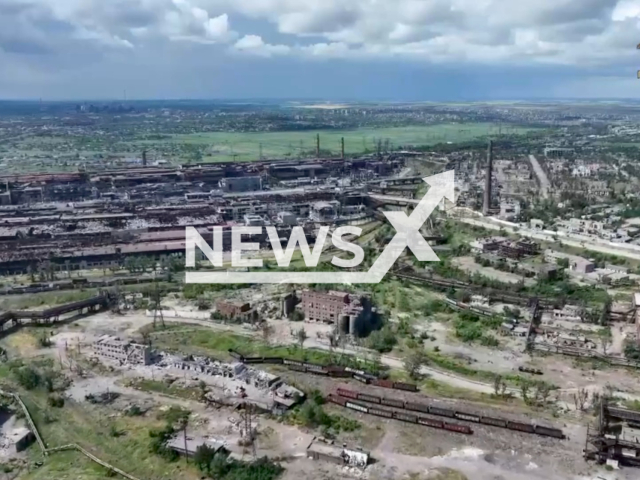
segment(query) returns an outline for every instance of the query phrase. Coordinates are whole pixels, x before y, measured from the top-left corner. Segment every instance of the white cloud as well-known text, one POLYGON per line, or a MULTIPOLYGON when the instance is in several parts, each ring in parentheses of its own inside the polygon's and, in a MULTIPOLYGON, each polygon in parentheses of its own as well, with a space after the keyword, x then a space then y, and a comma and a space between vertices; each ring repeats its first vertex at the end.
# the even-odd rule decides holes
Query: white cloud
POLYGON ((233 47, 237 51, 260 56, 269 57, 273 55, 281 55, 290 53, 291 49, 289 46, 283 45, 274 45, 265 43, 261 37, 256 35, 246 35, 236 42, 233 47))
POLYGON ((630 62, 636 55, 637 34, 640 23, 640 0, 295 0, 0 0, 0 48, 24 48, 36 41, 48 47, 74 39, 90 40, 100 47, 136 47, 139 43, 165 40, 232 44, 231 50, 265 56, 289 54, 314 58, 404 58, 426 62, 472 62, 522 64, 541 63, 576 65, 597 65, 630 62), (251 18, 261 30, 238 33, 231 28, 231 20, 242 17, 251 18), (268 33, 275 28, 283 40, 270 44, 268 33))

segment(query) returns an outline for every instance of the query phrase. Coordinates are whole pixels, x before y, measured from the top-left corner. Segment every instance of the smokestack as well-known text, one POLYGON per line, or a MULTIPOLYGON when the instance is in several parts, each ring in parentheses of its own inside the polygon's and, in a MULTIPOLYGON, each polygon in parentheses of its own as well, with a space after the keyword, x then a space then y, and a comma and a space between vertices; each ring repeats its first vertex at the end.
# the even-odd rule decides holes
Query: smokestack
POLYGON ((142 164, 143 166, 147 166, 147 154, 146 150, 143 150, 142 155, 142 164))
POLYGON ((492 140, 488 140, 487 158, 487 162, 485 184, 484 194, 483 211, 484 216, 489 215, 491 207, 492 191, 492 179, 493 145, 492 140))
POLYGON ((320 136, 321 135, 317 134, 316 141, 316 157, 319 158, 320 156, 320 136))
POLYGON ((344 137, 341 137, 341 157, 344 161, 345 155, 345 148, 344 137))

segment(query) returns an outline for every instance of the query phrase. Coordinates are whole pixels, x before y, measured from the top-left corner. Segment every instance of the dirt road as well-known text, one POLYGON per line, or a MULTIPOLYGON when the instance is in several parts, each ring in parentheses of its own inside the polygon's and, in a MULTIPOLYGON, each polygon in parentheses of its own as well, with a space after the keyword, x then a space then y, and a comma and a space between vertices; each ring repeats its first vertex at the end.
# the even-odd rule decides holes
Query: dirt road
MULTIPOLYGON (((450 372, 429 366, 425 366, 421 370, 422 374, 436 381, 458 388, 486 394, 494 394, 494 384, 478 381, 450 372)), ((227 331, 235 334, 253 337, 259 335, 259 332, 253 332, 236 325, 224 325, 217 323, 195 319, 175 318, 172 322, 205 326, 214 330, 227 331)), ((355 346, 341 348, 334 348, 333 352, 360 357, 371 355, 371 350, 355 346)), ((391 368, 401 370, 405 367, 403 359, 390 355, 382 355, 380 359, 381 363, 391 368)), ((577 392, 580 388, 564 388, 557 391, 565 400, 560 401, 565 408, 575 408, 571 401, 571 395, 577 392)), ((326 351, 330 350, 330 345, 310 335, 305 344, 305 348, 313 348, 326 351)), ((616 392, 616 396, 631 400, 640 400, 640 396, 622 392, 616 392)), ((591 392, 602 392, 603 385, 593 384, 582 387, 591 392)), ((508 388, 507 392, 517 397, 522 396, 519 388, 508 388)), ((271 321, 275 324, 282 324, 282 321, 271 321)), ((295 339, 291 338, 291 343, 295 343, 295 339)))
POLYGON ((548 198, 549 195, 550 183, 546 174, 537 159, 534 155, 529 155, 529 159, 533 169, 535 173, 538 178, 540 185, 540 189, 541 193, 544 198, 548 198))

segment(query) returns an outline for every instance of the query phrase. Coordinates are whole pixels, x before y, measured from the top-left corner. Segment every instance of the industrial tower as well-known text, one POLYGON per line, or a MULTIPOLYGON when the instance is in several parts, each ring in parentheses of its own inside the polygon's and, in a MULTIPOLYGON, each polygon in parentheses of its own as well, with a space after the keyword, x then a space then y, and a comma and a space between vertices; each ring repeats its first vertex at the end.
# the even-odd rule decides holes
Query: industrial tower
POLYGON ((484 194, 483 209, 483 214, 487 217, 490 213, 491 208, 492 192, 492 182, 493 144, 492 140, 488 140, 487 159, 487 164, 486 173, 484 194))

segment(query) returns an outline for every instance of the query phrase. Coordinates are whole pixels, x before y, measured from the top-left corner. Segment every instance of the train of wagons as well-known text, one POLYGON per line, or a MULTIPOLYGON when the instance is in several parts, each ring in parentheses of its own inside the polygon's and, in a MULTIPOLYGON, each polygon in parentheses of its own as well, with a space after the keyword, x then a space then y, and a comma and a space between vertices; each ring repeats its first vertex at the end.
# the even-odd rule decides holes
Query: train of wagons
MULTIPOLYGON (((375 415, 452 431, 460 433, 471 434, 472 430, 466 425, 453 424, 402 412, 384 411, 377 407, 371 407, 361 403, 383 405, 400 409, 460 420, 522 432, 561 439, 565 438, 563 430, 487 416, 477 415, 459 410, 450 410, 430 405, 354 392, 343 389, 337 389, 338 394, 328 396, 329 401, 354 410, 375 415)), ((381 379, 361 369, 336 365, 324 365, 278 357, 247 357, 233 350, 229 350, 229 354, 238 361, 247 364, 274 364, 283 365, 294 371, 337 378, 352 378, 364 384, 391 389, 414 392, 418 391, 417 385, 403 382, 397 382, 386 379, 381 379)))
POLYGON ((239 353, 233 350, 229 350, 229 354, 237 360, 245 364, 277 364, 286 366, 290 370, 311 374, 327 376, 337 378, 353 378, 363 383, 385 388, 414 392, 418 391, 417 385, 409 383, 392 381, 378 378, 377 376, 360 369, 338 365, 325 365, 289 359, 281 357, 246 357, 239 353))
POLYGON ((420 416, 411 413, 394 411, 375 406, 371 406, 336 395, 329 395, 326 400, 328 401, 362 413, 374 415, 381 417, 417 424, 428 427, 447 430, 457 433, 466 434, 473 434, 472 429, 468 426, 420 416))
MULTIPOLYGON (((369 409, 367 413, 361 407, 362 403, 387 406, 414 412, 420 412, 432 415, 497 427, 533 434, 561 439, 565 438, 563 431, 559 429, 546 427, 539 425, 517 422, 505 419, 473 414, 459 410, 451 410, 426 404, 376 396, 357 392, 341 388, 337 388, 336 393, 329 401, 366 413, 377 415, 378 407, 363 406, 369 409), (335 401, 336 397, 347 402, 358 401, 358 408, 335 401)), ((415 416, 411 415, 409 420, 402 418, 397 419, 416 423, 421 423, 413 420, 415 416)), ((436 428, 452 429, 450 428, 436 426, 436 428)), ((460 433, 471 433, 470 431, 460 433)))

